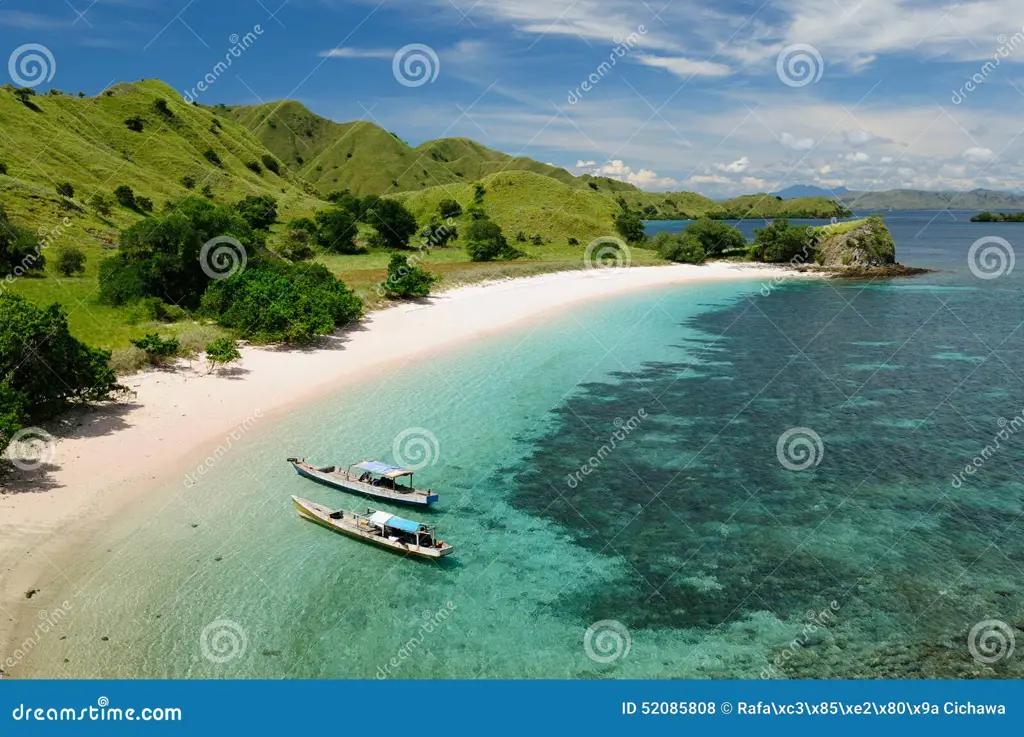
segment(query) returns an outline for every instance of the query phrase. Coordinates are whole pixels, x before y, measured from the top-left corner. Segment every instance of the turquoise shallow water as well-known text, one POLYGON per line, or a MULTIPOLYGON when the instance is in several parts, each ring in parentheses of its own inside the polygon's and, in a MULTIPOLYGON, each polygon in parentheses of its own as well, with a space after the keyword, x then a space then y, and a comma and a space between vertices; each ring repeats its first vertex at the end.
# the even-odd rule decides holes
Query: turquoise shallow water
POLYGON ((74 602, 62 638, 44 638, 16 675, 152 677, 655 677, 1020 676, 1019 656, 983 663, 968 648, 968 632, 984 619, 1024 626, 1021 450, 1024 436, 1012 433, 957 486, 953 480, 1024 408, 1019 274, 983 283, 966 270, 965 254, 978 226, 930 226, 912 215, 893 225, 904 261, 943 269, 922 279, 881 283, 785 283, 764 297, 759 281, 658 290, 588 305, 350 388, 281 421, 260 421, 193 488, 177 480, 158 492, 149 508, 119 521, 66 572, 77 588, 45 595, 74 602), (429 517, 459 549, 442 564, 410 562, 298 520, 288 502, 292 493, 351 510, 367 502, 298 479, 283 459, 294 453, 325 461, 392 455, 393 440, 411 427, 432 459, 417 477, 442 493, 442 504, 429 517))

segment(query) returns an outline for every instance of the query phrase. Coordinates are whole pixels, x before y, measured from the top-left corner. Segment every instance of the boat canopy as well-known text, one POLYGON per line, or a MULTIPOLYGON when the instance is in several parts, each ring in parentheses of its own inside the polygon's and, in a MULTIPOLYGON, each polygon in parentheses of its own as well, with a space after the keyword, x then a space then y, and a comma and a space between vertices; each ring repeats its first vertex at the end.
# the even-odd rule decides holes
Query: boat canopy
POLYGON ((412 470, 394 466, 376 461, 364 461, 354 466, 355 468, 385 477, 393 479, 412 474, 412 470))
POLYGON ((414 533, 419 531, 420 527, 419 523, 401 518, 382 511, 375 511, 369 518, 372 523, 401 530, 405 532, 414 533))

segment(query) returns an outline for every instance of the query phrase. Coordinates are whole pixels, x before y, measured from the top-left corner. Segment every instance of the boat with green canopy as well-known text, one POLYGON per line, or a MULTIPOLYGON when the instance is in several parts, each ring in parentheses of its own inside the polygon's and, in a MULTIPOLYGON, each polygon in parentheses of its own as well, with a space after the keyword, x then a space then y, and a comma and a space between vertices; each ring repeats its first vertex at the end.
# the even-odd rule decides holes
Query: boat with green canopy
POLYGON ((412 483, 413 470, 392 465, 373 460, 366 460, 351 464, 344 468, 332 465, 321 467, 314 466, 301 459, 292 457, 287 459, 299 475, 328 486, 398 503, 422 506, 428 506, 438 501, 438 495, 429 490, 416 489, 412 483))
POLYGON ((399 552, 425 558, 439 559, 448 555, 454 550, 453 546, 437 538, 435 527, 399 517, 386 512, 367 508, 365 514, 333 509, 292 495, 293 502, 302 518, 337 532, 399 552))

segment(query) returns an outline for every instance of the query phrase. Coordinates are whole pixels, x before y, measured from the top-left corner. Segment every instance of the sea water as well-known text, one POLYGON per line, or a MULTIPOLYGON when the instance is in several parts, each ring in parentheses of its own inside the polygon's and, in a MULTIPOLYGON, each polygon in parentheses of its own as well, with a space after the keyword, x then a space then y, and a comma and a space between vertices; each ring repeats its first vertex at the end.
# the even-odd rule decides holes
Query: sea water
POLYGON ((622 677, 1021 677, 1020 656, 1008 657, 1006 646, 1023 625, 1024 530, 1020 525, 1024 484, 1023 282, 1019 270, 982 280, 968 267, 968 249, 981 236, 1024 243, 1024 225, 966 224, 964 214, 894 213, 888 218, 903 262, 939 270, 916 279, 855 282, 749 281, 661 288, 582 305, 438 356, 394 368, 279 419, 255 421, 194 483, 181 473, 95 539, 66 571, 67 587, 44 596, 73 605, 57 636, 43 637, 13 675, 39 677, 617 678, 622 677), (381 508, 434 524, 457 552, 439 563, 409 560, 301 521, 289 503, 292 494, 345 509, 381 508), (284 459, 294 454, 323 464, 371 457, 417 466, 416 483, 438 490, 442 501, 430 512, 381 504, 313 484, 296 476, 284 459))

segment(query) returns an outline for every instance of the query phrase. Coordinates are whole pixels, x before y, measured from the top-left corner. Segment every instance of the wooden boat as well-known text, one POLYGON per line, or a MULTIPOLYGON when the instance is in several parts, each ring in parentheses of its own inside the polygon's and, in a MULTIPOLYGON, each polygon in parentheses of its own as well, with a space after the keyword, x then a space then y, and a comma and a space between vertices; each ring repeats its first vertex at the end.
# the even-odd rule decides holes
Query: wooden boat
POLYGON ((351 464, 345 469, 335 466, 316 467, 299 458, 287 458, 299 475, 332 487, 394 502, 422 506, 426 506, 438 502, 438 496, 430 491, 413 488, 412 479, 413 471, 375 461, 363 461, 351 464), (404 485, 399 481, 408 476, 408 485, 404 485))
POLYGON ((366 541, 399 552, 426 558, 439 558, 449 555, 454 549, 452 545, 437 539, 434 527, 403 519, 383 511, 376 511, 368 508, 365 515, 339 510, 332 510, 322 505, 293 496, 292 500, 301 517, 340 533, 366 541))

